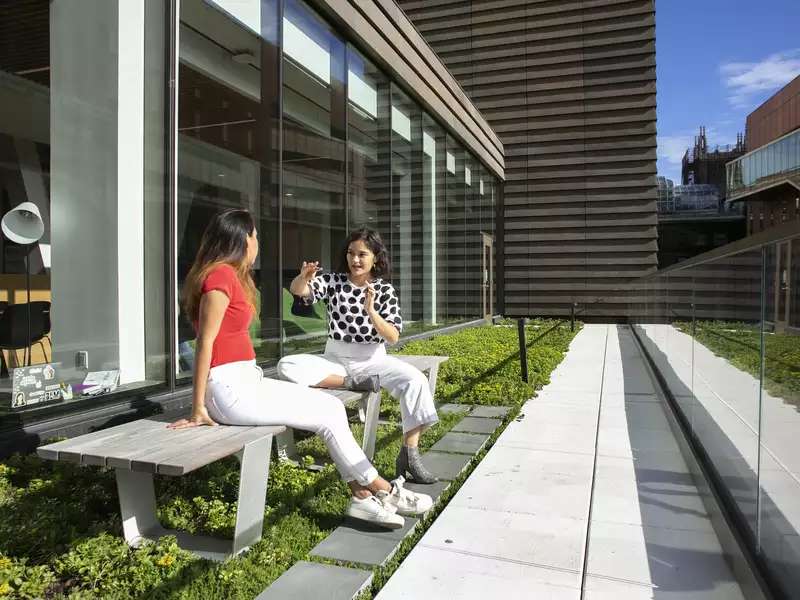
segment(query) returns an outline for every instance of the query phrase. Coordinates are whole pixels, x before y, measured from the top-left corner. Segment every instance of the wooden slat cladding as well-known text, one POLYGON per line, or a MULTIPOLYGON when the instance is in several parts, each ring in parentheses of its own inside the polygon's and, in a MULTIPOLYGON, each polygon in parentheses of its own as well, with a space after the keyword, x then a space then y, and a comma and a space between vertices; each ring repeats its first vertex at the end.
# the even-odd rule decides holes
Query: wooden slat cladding
POLYGON ((504 197, 504 257, 505 311, 508 316, 567 315, 572 301, 585 305, 586 316, 623 317, 636 310, 640 293, 628 284, 638 277, 653 272, 657 266, 655 9, 653 0, 397 0, 500 137, 505 149, 506 179, 504 197))
POLYGON ((754 150, 800 127, 800 76, 798 76, 747 116, 746 127, 746 140, 748 152, 754 150))
POLYGON ((316 0, 310 4, 326 15, 329 20, 337 25, 337 30, 344 32, 380 67, 417 102, 443 125, 478 159, 501 181, 504 175, 503 149, 499 138, 456 80, 408 19, 407 15, 391 0, 316 0))

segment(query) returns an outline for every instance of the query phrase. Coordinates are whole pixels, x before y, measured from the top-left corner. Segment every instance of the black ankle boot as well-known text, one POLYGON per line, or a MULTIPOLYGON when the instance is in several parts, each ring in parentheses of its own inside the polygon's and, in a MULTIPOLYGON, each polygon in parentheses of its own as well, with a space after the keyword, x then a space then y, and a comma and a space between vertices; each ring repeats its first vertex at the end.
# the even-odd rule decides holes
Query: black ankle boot
POLYGON ((404 477, 408 474, 407 480, 417 483, 428 484, 438 481, 438 478, 429 471, 423 463, 417 447, 411 448, 403 445, 396 460, 396 477, 404 477))
POLYGON ((349 390, 353 391, 372 392, 380 392, 380 381, 378 375, 362 375, 353 377, 349 376, 344 377, 344 387, 349 390))

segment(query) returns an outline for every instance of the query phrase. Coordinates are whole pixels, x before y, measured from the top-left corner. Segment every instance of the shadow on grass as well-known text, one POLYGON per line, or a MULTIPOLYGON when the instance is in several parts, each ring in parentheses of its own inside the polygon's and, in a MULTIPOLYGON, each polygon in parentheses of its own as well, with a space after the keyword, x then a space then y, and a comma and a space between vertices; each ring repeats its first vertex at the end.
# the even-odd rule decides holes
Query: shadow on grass
MULTIPOLYGON (((451 402, 462 395, 465 391, 486 380, 498 374, 508 367, 512 362, 520 360, 520 351, 517 350, 490 369, 483 372, 478 376, 466 379, 459 388, 445 397, 445 402, 451 402)), ((526 348, 531 348, 552 332, 566 323, 566 321, 558 321, 551 327, 541 333, 531 341, 525 344, 526 348)), ((537 376, 535 381, 528 383, 535 389, 540 382, 537 376)))

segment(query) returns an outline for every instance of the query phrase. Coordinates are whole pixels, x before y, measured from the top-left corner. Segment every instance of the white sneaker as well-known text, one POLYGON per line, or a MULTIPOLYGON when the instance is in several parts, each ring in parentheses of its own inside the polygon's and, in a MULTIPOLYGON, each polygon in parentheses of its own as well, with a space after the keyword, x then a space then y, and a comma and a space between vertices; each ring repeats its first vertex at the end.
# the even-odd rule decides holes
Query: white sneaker
POLYGON ((380 499, 375 496, 371 496, 361 499, 353 496, 345 513, 349 516, 391 529, 397 529, 403 527, 404 523, 403 517, 395 513, 392 507, 386 506, 380 499))
POLYGON ((401 476, 391 482, 392 486, 391 492, 379 491, 376 495, 381 502, 388 508, 393 507, 399 515, 410 516, 420 515, 428 511, 433 506, 433 501, 431 497, 425 494, 420 493, 416 493, 403 487, 405 479, 401 476))

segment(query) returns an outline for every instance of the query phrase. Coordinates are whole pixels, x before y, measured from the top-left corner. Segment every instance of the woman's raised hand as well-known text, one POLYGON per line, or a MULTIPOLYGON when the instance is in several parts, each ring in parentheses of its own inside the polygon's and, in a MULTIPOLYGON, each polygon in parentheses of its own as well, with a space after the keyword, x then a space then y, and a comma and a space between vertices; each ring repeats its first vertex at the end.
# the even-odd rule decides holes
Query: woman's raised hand
POLYGON ((374 289, 371 284, 368 283, 365 292, 365 297, 364 304, 366 312, 371 316, 375 310, 374 303, 376 294, 374 289))
POLYGON ((310 262, 306 262, 304 261, 301 266, 300 275, 306 282, 310 282, 316 275, 316 274, 321 268, 318 261, 310 262))

